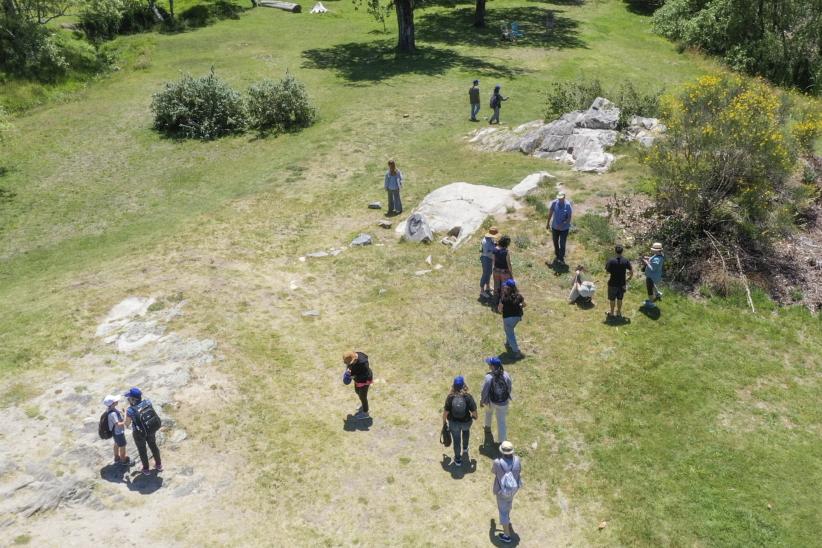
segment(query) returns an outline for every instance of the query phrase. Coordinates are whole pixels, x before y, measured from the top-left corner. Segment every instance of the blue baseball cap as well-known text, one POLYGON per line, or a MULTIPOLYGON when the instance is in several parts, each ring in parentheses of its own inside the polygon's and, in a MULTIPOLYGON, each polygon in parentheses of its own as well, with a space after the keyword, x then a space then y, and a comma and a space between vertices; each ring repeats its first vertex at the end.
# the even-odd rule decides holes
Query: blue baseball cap
POLYGON ((500 367, 503 365, 502 364, 501 360, 497 357, 489 357, 485 359, 485 362, 489 365, 496 367, 500 367))
POLYGON ((512 278, 505 280, 504 285, 508 287, 516 287, 516 283, 514 279, 512 278))
POLYGON ((459 388, 463 387, 465 383, 464 379, 465 378, 461 375, 454 377, 453 385, 455 388, 459 388))
POLYGON ((142 397, 142 393, 140 389, 135 387, 132 387, 129 391, 124 394, 124 397, 141 399, 142 397))

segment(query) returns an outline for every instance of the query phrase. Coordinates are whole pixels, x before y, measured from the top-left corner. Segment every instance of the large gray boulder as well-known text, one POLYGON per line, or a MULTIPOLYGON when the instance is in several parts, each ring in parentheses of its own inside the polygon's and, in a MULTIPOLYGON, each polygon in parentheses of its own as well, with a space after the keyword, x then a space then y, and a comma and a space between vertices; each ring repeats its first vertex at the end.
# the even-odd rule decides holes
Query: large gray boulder
POLYGON ((620 116, 620 109, 607 99, 598 96, 594 101, 589 108, 581 117, 577 122, 577 126, 581 128, 604 130, 616 130, 617 128, 620 116))
POLYGON ((417 212, 412 214, 409 218, 398 226, 397 231, 402 234, 403 238, 409 241, 424 243, 430 243, 433 239, 433 234, 426 218, 422 213, 417 212))

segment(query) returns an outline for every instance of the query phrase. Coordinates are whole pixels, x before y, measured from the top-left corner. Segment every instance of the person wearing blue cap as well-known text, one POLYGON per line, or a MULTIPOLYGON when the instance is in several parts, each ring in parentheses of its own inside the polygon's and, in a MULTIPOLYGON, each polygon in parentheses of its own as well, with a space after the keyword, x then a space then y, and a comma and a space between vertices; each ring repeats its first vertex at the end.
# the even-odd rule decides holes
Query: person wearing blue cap
POLYGON ((493 93, 490 100, 490 106, 493 110, 493 114, 489 120, 489 124, 493 124, 495 120, 498 125, 500 122, 499 118, 501 106, 502 101, 506 101, 510 98, 502 96, 500 92, 501 87, 498 83, 494 89, 493 93))
POLYGON ((479 80, 474 80, 471 88, 469 88, 469 100, 471 108, 470 121, 478 121, 477 117, 476 117, 480 109, 480 95, 479 80))
POLYGON ((514 278, 510 278, 503 283, 501 299, 498 305, 498 310, 502 315, 504 332, 506 337, 505 348, 511 354, 513 358, 518 360, 524 358, 518 345, 515 332, 516 325, 522 320, 523 310, 526 305, 524 298, 519 292, 514 278))
POLYGON ((490 434, 492 419, 492 415, 496 415, 498 432, 497 440, 501 442, 508 439, 506 419, 512 392, 512 380, 509 374, 505 372, 501 360, 497 357, 489 357, 484 360, 489 365, 489 370, 485 377, 482 389, 480 406, 485 408, 485 433, 490 434))
POLYGON ((454 465, 461 466, 463 455, 467 462, 471 462, 468 454, 470 433, 470 429, 473 420, 477 419, 477 408, 476 403, 465 382, 464 377, 460 375, 454 378, 450 392, 446 398, 443 413, 443 425, 447 424, 452 438, 454 451, 454 465))
POLYGON ((156 433, 161 425, 160 419, 154 410, 151 401, 143 398, 142 392, 139 388, 133 387, 123 395, 128 399, 129 406, 126 412, 125 426, 132 428, 133 439, 137 447, 142 465, 142 475, 150 475, 149 461, 146 446, 150 449, 155 462, 155 472, 162 472, 163 468, 159 449, 156 440, 156 433))

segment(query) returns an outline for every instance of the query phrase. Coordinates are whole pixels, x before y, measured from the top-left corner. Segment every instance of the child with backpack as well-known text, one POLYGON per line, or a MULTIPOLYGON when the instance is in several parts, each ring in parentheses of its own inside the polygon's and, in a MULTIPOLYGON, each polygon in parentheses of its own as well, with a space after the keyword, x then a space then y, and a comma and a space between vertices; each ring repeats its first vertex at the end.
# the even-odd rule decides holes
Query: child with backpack
POLYGON ((131 464, 126 452, 125 424, 123 415, 117 407, 120 397, 115 395, 107 395, 103 402, 106 410, 101 417, 99 429, 99 434, 102 439, 108 439, 113 438, 113 442, 114 464, 127 466, 131 464))
POLYGON ((494 460, 492 471, 495 477, 493 487, 493 492, 496 497, 500 523, 504 529, 499 537, 500 541, 506 543, 512 542, 511 531, 510 513, 514 497, 522 486, 521 473, 521 462, 518 456, 514 455, 514 448, 512 442, 505 440, 500 446, 501 457, 494 460))
POLYGON ((161 419, 154 409, 152 403, 149 399, 143 399, 141 389, 134 387, 123 395, 128 399, 129 406, 126 412, 125 427, 132 427, 133 438, 138 450, 142 465, 142 475, 150 475, 149 463, 146 445, 151 450, 155 463, 155 472, 162 472, 163 468, 159 449, 156 442, 156 432, 161 428, 161 419))
POLYGON ((461 466, 463 455, 470 463, 470 458, 468 454, 470 433, 470 428, 473 420, 477 418, 477 408, 473 396, 469 393, 467 384, 465 384, 464 377, 460 375, 454 378, 450 392, 446 398, 443 413, 443 424, 448 426, 453 443, 454 453, 454 466, 461 466))
POLYGON ((356 351, 349 351, 344 353, 343 360, 347 367, 346 374, 353 380, 355 387, 355 392, 360 399, 361 405, 354 415, 354 419, 366 419, 370 418, 369 412, 368 393, 369 386, 373 383, 373 374, 369 362, 368 357, 365 353, 356 351))
POLYGON ((489 106, 493 111, 493 113, 489 120, 489 125, 495 123, 495 120, 498 125, 500 122, 499 118, 500 114, 501 105, 503 101, 507 101, 510 97, 506 97, 501 94, 501 85, 496 85, 493 92, 491 97, 489 106))
POLYGON ((506 419, 511 399, 512 387, 512 380, 508 373, 504 371, 501 361, 498 357, 489 357, 484 360, 489 366, 489 371, 486 375, 482 389, 480 406, 485 408, 485 430, 490 433, 492 420, 492 415, 496 415, 498 432, 497 440, 502 441, 507 439, 507 428, 506 419))

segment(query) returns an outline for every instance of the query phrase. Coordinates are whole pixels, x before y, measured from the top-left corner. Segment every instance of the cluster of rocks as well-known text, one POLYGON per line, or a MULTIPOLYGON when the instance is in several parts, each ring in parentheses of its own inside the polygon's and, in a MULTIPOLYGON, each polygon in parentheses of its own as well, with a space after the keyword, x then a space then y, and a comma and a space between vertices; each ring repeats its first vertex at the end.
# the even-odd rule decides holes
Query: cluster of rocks
POLYGON ((406 240, 425 243, 433 241, 437 233, 442 235, 442 243, 456 247, 473 234, 482 224, 489 215, 499 216, 523 207, 519 200, 538 188, 540 184, 548 181, 554 177, 546 172, 538 172, 528 176, 511 189, 502 188, 459 182, 448 184, 429 193, 415 209, 410 217, 398 225, 395 232, 406 240))
POLYGON ((598 97, 587 110, 567 113, 556 120, 547 123, 541 120, 532 121, 512 129, 496 127, 481 128, 472 133, 468 141, 481 150, 490 151, 519 151, 527 155, 570 163, 576 171, 601 173, 607 171, 616 157, 605 150, 616 144, 621 137, 628 141, 638 141, 644 146, 651 146, 656 138, 667 129, 655 118, 632 117, 628 127, 621 133, 617 131, 621 113, 619 108, 605 98, 598 97))

